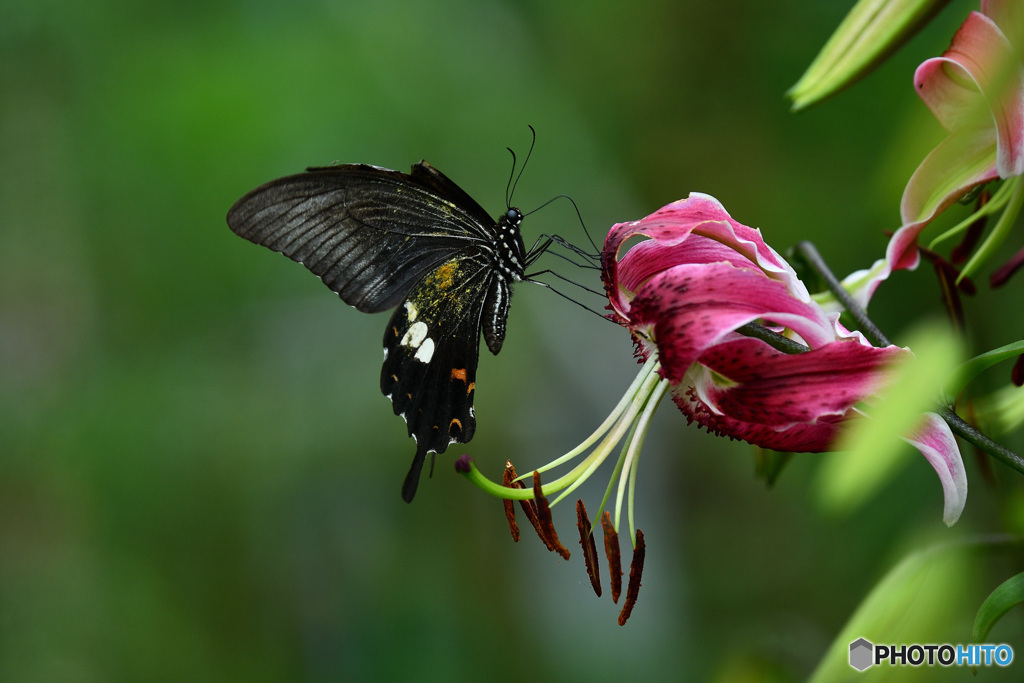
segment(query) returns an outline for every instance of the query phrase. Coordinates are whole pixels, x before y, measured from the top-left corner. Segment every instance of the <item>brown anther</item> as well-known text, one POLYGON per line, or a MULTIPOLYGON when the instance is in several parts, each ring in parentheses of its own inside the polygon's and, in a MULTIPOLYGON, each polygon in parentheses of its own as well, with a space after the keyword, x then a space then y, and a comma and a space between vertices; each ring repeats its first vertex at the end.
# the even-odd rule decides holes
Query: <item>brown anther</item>
MULTIPOLYGON (((532 500, 524 499, 519 501, 522 509, 533 527, 542 541, 548 549, 553 551, 554 547, 546 536, 545 531, 538 516, 537 507, 532 500)), ((507 460, 507 473, 513 479, 517 478, 514 468, 507 460), (511 468, 510 473, 508 469, 511 468)), ((521 482, 514 482, 511 486, 519 488, 526 488, 521 482)))
POLYGON ((1018 387, 1024 386, 1024 354, 1021 354, 1017 359, 1011 371, 1011 380, 1014 385, 1018 387))
POLYGON ((549 550, 553 550, 553 547, 545 536, 544 531, 537 513, 537 508, 533 501, 529 500, 519 500, 521 507, 540 538, 545 544, 549 550))
POLYGON ((602 514, 601 521, 604 537, 605 552, 608 559, 611 585, 612 602, 617 603, 622 587, 622 575, 620 549, 617 534, 611 522, 610 512, 606 511, 602 514))
MULTIPOLYGON (((520 531, 516 522, 515 515, 514 501, 510 499, 504 499, 503 504, 506 517, 509 524, 511 534, 514 542, 520 541, 520 531)), ((506 461, 506 467, 503 473, 503 486, 515 489, 522 489, 523 485, 519 482, 515 482, 516 474, 514 467, 510 461, 506 461)))
POLYGON ((623 608, 619 615, 618 622, 620 626, 625 625, 635 605, 641 583, 641 576, 643 568, 645 553, 645 545, 642 531, 637 528, 636 535, 636 544, 634 549, 626 597, 623 608))
POLYGON ((956 289, 966 296, 975 296, 977 289, 972 280, 968 277, 961 277, 961 271, 955 265, 940 254, 923 246, 919 246, 918 251, 922 257, 932 263, 937 271, 943 271, 939 273, 940 277, 944 277, 950 281, 956 283, 956 289))
POLYGON ((534 486, 534 501, 538 522, 538 532, 550 550, 558 552, 564 560, 568 560, 570 556, 570 551, 560 543, 557 533, 554 527, 548 502, 542 492, 540 474, 534 470, 533 476, 534 486))
POLYGON ((973 296, 977 293, 977 289, 970 277, 961 277, 962 273, 957 267, 945 259, 936 262, 936 268, 942 268, 945 272, 946 277, 952 282, 956 290, 967 296, 973 296))
POLYGON ((939 280, 941 296, 954 330, 961 333, 965 329, 964 309, 956 285, 957 270, 952 265, 943 260, 936 260, 933 265, 939 280))
POLYGON ((992 288, 997 288, 1003 286, 1015 272, 1024 266, 1024 249, 1020 249, 1009 261, 992 273, 990 277, 990 284, 992 288))
MULTIPOLYGON (((950 258, 953 263, 963 263, 968 257, 974 249, 985 230, 988 220, 988 216, 984 215, 972 223, 967 229, 961 242, 951 251, 950 258)), ((991 197, 991 193, 987 189, 980 192, 975 207, 977 211, 987 204, 991 197)))
POLYGON ((580 534, 580 544, 582 549, 587 570, 593 588, 598 598, 602 595, 596 546, 592 531, 592 525, 587 515, 585 507, 581 499, 577 499, 577 508, 578 527, 580 534))

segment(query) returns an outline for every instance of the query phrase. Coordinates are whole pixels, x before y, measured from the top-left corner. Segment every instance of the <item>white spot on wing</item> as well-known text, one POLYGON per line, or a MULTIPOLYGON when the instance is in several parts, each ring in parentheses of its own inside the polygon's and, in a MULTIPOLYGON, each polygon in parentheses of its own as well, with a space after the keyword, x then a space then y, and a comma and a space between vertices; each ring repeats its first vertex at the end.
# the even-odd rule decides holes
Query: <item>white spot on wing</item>
POLYGON ((424 363, 428 363, 430 360, 434 351, 434 343, 432 339, 427 338, 420 345, 414 357, 417 360, 424 363))
POLYGON ((401 340, 399 344, 413 348, 418 348, 426 337, 428 329, 426 324, 421 321, 412 324, 401 340))
POLYGON ((418 314, 418 310, 412 302, 407 301, 404 305, 406 312, 407 317, 410 322, 415 321, 418 314))

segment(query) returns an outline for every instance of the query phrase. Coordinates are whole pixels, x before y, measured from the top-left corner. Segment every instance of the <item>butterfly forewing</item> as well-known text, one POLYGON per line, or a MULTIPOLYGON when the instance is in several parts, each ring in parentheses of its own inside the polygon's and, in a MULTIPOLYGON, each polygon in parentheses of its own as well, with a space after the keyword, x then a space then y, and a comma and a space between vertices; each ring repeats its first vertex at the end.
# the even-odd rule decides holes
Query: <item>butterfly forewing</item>
POLYGON ((458 251, 490 248, 481 229, 479 204, 463 207, 434 193, 444 183, 455 184, 421 161, 410 175, 366 165, 349 165, 312 169, 306 173, 277 179, 245 195, 228 213, 228 224, 237 235, 281 253, 306 266, 347 303, 364 312, 378 312, 396 306, 420 279, 458 251))

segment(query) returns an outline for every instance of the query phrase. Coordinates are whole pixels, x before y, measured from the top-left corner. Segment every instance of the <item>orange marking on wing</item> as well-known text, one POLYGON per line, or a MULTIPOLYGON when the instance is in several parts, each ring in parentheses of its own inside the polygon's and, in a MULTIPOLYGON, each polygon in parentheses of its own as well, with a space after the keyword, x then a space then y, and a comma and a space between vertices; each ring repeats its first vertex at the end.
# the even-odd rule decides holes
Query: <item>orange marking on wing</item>
POLYGON ((465 382, 467 378, 466 368, 453 368, 451 371, 451 379, 455 380, 457 379, 465 382))
POLYGON ((474 391, 475 387, 475 382, 470 382, 467 387, 467 394, 471 393, 474 391))
POLYGON ((454 417, 450 422, 449 427, 449 434, 451 434, 453 427, 457 427, 459 431, 462 431, 463 426, 460 420, 454 417))

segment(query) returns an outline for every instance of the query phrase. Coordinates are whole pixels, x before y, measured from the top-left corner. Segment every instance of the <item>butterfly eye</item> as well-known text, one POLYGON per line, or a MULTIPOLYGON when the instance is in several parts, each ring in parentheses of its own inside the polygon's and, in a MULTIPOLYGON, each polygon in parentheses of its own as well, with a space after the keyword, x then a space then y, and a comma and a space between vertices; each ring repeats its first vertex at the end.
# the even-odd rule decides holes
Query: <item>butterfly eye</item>
POLYGON ((506 214, 506 219, 510 222, 514 224, 518 224, 522 219, 522 213, 516 208, 510 208, 506 214))

